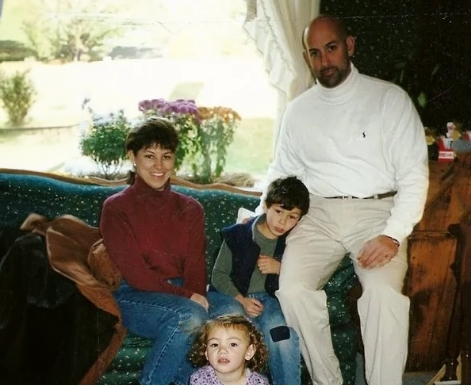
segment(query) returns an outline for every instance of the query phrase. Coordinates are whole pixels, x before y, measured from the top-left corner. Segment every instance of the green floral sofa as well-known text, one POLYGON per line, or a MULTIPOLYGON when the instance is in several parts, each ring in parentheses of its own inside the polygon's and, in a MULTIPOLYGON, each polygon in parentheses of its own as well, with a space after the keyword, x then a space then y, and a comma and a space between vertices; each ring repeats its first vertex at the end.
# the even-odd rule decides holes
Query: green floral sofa
MULTIPOLYGON (((125 185, 117 186, 94 184, 82 179, 69 179, 49 174, 16 170, 0 169, 0 234, 5 229, 19 226, 30 213, 37 213, 51 219, 67 214, 75 216, 93 226, 97 226, 102 203, 109 196, 123 189, 125 185)), ((331 321, 334 346, 340 362, 345 384, 354 384, 356 367, 357 331, 353 326, 348 306, 348 293, 356 281, 351 263, 347 257, 324 288, 328 296, 328 304, 331 321)), ((203 205, 205 211, 207 244, 207 267, 209 276, 220 241, 219 232, 221 228, 235 222, 240 206, 253 211, 259 202, 258 196, 217 189, 199 189, 174 184, 172 189, 193 197, 203 205)), ((115 358, 98 380, 98 384, 137 384, 151 341, 128 333, 115 358)), ((304 371, 304 380, 307 384, 309 379, 304 371)))

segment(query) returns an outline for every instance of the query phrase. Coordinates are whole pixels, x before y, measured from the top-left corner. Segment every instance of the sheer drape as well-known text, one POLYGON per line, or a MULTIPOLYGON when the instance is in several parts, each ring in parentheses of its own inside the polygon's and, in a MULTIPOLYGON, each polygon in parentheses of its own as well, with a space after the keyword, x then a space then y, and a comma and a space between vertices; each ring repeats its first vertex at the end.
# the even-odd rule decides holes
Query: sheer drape
POLYGON ((288 101, 292 99, 307 89, 311 82, 311 74, 302 56, 302 34, 305 27, 319 12, 320 0, 247 0, 247 19, 244 25, 245 29, 255 41, 258 50, 262 53, 265 65, 269 75, 269 81, 278 91, 278 108, 276 114, 274 131, 275 145, 278 133, 279 121, 288 101))

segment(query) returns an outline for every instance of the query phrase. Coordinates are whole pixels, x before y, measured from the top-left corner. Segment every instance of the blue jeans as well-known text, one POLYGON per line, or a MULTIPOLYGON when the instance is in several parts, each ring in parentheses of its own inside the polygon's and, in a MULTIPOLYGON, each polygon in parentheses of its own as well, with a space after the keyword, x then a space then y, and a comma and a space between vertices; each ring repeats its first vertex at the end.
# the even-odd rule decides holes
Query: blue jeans
POLYGON ((130 286, 123 280, 119 287, 114 294, 122 313, 123 325, 131 332, 146 338, 153 340, 153 345, 147 357, 140 379, 140 384, 158 384, 163 385, 172 382, 179 384, 188 384, 190 375, 194 370, 186 356, 192 344, 195 332, 208 318, 208 313, 201 305, 185 297, 163 293, 142 291, 136 290, 130 286))
POLYGON ((269 352, 268 364, 272 381, 273 384, 292 385, 301 385, 301 379, 299 338, 297 334, 292 328, 288 328, 280 306, 278 300, 265 292, 250 294, 246 296, 257 299, 263 304, 264 308, 263 312, 258 317, 254 318, 248 317, 245 313, 242 305, 234 298, 224 294, 212 291, 208 291, 207 297, 210 304, 209 313, 211 318, 224 314, 241 314, 249 318, 262 333, 269 352))

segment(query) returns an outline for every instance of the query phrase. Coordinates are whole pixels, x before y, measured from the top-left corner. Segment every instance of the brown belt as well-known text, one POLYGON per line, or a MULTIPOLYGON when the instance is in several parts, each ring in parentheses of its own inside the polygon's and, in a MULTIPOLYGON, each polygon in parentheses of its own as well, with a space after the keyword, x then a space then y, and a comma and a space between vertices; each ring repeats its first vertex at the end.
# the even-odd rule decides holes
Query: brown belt
POLYGON ((391 192, 384 193, 362 198, 361 197, 351 196, 342 196, 324 197, 327 199, 382 199, 396 195, 397 192, 395 191, 389 191, 391 192))

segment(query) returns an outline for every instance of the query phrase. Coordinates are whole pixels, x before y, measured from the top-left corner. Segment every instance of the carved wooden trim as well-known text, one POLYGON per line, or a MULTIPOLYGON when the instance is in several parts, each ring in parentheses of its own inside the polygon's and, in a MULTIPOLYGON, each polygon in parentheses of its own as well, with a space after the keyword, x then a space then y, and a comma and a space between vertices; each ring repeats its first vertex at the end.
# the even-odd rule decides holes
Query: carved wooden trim
MULTIPOLYGON (((117 186, 126 185, 126 179, 114 180, 108 180, 97 177, 76 177, 66 176, 54 173, 46 172, 42 172, 23 169, 14 169, 0 168, 0 173, 9 174, 32 175, 49 178, 70 183, 81 184, 107 186, 117 186)), ((252 190, 236 187, 223 183, 197 184, 186 180, 176 176, 171 176, 171 184, 201 190, 221 190, 244 195, 249 195, 259 197, 261 196, 261 192, 256 190, 252 190)))

